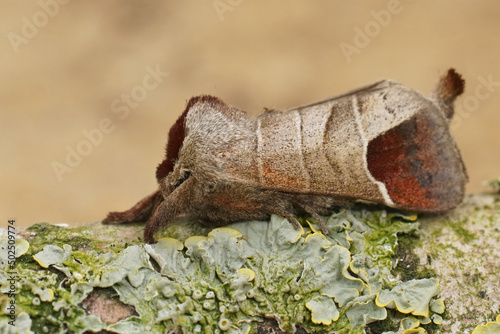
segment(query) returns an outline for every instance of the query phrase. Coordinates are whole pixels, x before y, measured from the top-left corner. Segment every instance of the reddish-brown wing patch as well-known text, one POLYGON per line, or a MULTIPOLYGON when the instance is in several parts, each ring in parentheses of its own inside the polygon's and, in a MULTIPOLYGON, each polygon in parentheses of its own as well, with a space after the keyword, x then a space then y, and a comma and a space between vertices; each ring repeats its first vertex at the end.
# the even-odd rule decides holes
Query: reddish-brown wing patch
POLYGON ((227 194, 221 193, 214 196, 213 200, 213 204, 223 210, 242 212, 253 213, 259 210, 260 206, 256 203, 246 198, 245 199, 237 198, 233 196, 227 194))
POLYGON ((450 149, 450 145, 443 140, 443 130, 434 124, 428 113, 420 112, 410 119, 370 141, 367 154, 368 169, 375 179, 384 183, 392 200, 400 207, 411 210, 427 212, 438 212, 450 209, 451 203, 446 199, 448 188, 456 186, 453 175, 448 175, 446 157, 450 155, 446 150, 450 149))
POLYGON ((281 188, 290 189, 300 189, 304 187, 304 179, 302 178, 295 177, 290 173, 286 173, 286 171, 281 171, 274 168, 266 164, 265 164, 263 168, 263 175, 267 184, 273 188, 277 189, 281 188))

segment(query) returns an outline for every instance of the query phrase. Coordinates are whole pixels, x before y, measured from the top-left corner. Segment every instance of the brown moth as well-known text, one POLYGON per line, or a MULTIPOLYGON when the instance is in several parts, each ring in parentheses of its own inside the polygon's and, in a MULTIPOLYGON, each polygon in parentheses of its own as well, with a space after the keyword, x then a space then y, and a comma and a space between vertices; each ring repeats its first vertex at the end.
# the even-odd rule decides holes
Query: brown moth
POLYGON ((298 228, 299 224, 294 215, 305 212, 318 220, 324 233, 328 232, 321 217, 339 206, 349 206, 358 201, 367 201, 416 212, 440 213, 452 209, 462 201, 467 175, 459 152, 449 131, 449 121, 453 115, 453 101, 463 92, 464 81, 452 68, 439 81, 430 98, 393 81, 381 81, 333 98, 285 111, 267 110, 256 118, 249 118, 245 112, 227 105, 218 98, 210 96, 193 97, 169 133, 165 159, 158 167, 156 173, 159 189, 125 212, 111 212, 102 223, 147 221, 143 239, 148 243, 155 243, 154 233, 177 217, 185 215, 214 226, 222 226, 235 221, 267 219, 273 213, 287 218, 298 228))

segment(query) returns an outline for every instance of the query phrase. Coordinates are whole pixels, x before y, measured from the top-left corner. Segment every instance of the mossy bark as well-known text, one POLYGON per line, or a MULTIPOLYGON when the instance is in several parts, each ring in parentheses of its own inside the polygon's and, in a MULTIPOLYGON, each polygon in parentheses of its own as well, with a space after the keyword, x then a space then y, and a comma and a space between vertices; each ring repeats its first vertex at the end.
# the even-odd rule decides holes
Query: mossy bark
MULTIPOLYGON (((26 253, 15 260, 18 268, 39 272, 39 276, 31 286, 14 285, 14 297, 18 314, 22 311, 28 314, 16 319, 18 327, 10 327, 6 325, 10 300, 4 276, 0 298, 4 316, 4 327, 14 333, 29 325, 33 333, 60 331, 64 326, 69 333, 74 328, 79 328, 78 332, 105 332, 128 317, 136 319, 127 323, 132 331, 163 331, 164 327, 152 325, 162 314, 153 314, 150 319, 141 318, 143 314, 150 314, 151 309, 145 310, 126 304, 134 294, 134 285, 139 286, 144 279, 157 279, 162 276, 147 276, 139 263, 148 260, 134 257, 132 250, 125 256, 123 250, 130 245, 141 245, 143 224, 135 224, 111 226, 98 222, 75 228, 66 228, 45 224, 38 224, 20 232, 20 236, 29 242, 30 248, 26 253), (97 278, 91 273, 78 274, 77 266, 90 261, 96 261, 95 266, 108 271, 97 278), (130 261, 128 274, 120 274, 120 267, 110 263, 105 254, 123 254, 122 262, 130 261), (118 295, 112 287, 120 284, 124 276, 133 284, 118 295), (48 245, 57 245, 60 253, 40 253, 48 245), (67 270, 73 270, 77 273, 70 286, 67 270), (67 289, 67 295, 54 298, 54 293, 60 294, 61 287, 67 289), (63 327, 58 327, 57 322, 68 321, 63 327), (67 310, 62 321, 60 309, 67 310), (93 282, 86 282, 86 277, 93 277, 93 282), (57 266, 65 260, 66 266, 57 266), (69 303, 75 303, 74 307, 68 308, 69 303), (72 247, 63 249, 64 244, 72 247), (63 257, 69 254, 70 260, 63 257), (76 325, 69 323, 81 321, 76 325)), ((439 296, 445 303, 446 311, 441 314, 442 322, 428 325, 424 328, 431 333, 471 333, 476 326, 493 320, 500 312, 500 194, 495 194, 470 195, 458 208, 444 215, 419 217, 420 227, 416 233, 399 235, 398 244, 391 263, 393 277, 404 283, 413 279, 437 278, 441 291, 439 296)), ((183 241, 192 235, 206 235, 210 230, 191 222, 179 222, 162 231, 163 235, 183 241)), ((386 320, 373 322, 364 327, 365 333, 382 333, 386 331, 402 332, 394 318, 402 317, 390 309, 386 320)), ((250 332, 267 333, 283 333, 275 320, 259 318, 259 323, 247 328, 250 332)), ((171 332, 179 331, 186 319, 181 316, 169 318, 173 324, 171 332)), ((172 287, 158 283, 159 289, 167 295, 172 287)), ((202 332, 211 330, 207 325, 195 327, 202 332)), ((116 332, 124 332, 123 325, 116 325, 116 332)), ((313 332, 322 332, 321 325, 315 325, 313 332)), ((306 329, 297 326, 297 333, 307 333, 306 329)), ((219 320, 218 324, 223 332, 225 324, 219 320)), ((182 307, 192 307, 186 299, 182 307)), ((228 327, 227 332, 237 331, 228 327)), ((193 299, 198 290, 192 292, 193 299)))

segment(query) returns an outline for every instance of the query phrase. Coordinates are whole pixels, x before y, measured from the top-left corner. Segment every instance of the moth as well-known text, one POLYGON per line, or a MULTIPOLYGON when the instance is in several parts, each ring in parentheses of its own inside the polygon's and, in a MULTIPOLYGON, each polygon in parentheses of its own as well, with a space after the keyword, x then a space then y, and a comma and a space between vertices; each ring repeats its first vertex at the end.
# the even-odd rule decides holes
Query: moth
POLYGON ((394 81, 384 80, 332 98, 284 111, 266 110, 255 118, 215 97, 206 95, 190 98, 185 110, 169 131, 165 158, 155 170, 159 189, 125 212, 110 212, 102 223, 114 223, 147 221, 144 233, 145 242, 154 244, 156 231, 179 216, 187 216, 215 227, 238 221, 267 219, 272 213, 285 217, 299 228, 296 214, 307 213, 318 221, 323 232, 328 233, 322 218, 336 208, 350 206, 359 201, 370 202, 419 213, 441 213, 456 207, 463 199, 467 175, 460 153, 449 131, 449 122, 454 113, 453 102, 464 90, 464 79, 451 68, 439 81, 429 98, 394 81))

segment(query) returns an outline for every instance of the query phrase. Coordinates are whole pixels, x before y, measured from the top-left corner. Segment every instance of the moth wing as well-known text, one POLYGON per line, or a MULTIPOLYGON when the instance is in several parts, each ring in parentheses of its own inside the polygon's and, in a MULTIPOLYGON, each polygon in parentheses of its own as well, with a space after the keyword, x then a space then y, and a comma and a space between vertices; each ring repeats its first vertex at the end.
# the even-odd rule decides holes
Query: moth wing
POLYGON ((424 109, 412 117, 369 141, 367 153, 367 167, 373 177, 378 181, 383 183, 395 207, 421 212, 443 212, 455 207, 463 200, 465 185, 467 178, 466 171, 459 152, 449 131, 447 121, 434 112, 424 109))
POLYGON ((295 193, 326 195, 337 197, 363 199, 418 212, 442 212, 452 208, 462 202, 467 175, 459 152, 449 131, 449 111, 443 109, 439 101, 428 99, 419 93, 393 81, 382 81, 342 95, 284 112, 271 112, 260 115, 257 119, 257 157, 256 164, 259 170, 260 183, 263 188, 295 193))
POLYGON ((246 184, 253 187, 293 193, 364 199, 409 210, 433 212, 445 211, 455 206, 462 200, 467 177, 459 152, 449 131, 448 112, 443 111, 438 103, 426 98, 419 93, 393 81, 382 81, 329 99, 286 111, 268 111, 251 120, 241 111, 221 103, 198 106, 188 113, 186 119, 189 134, 183 143, 197 146, 195 157, 205 165, 210 165, 219 172, 218 179, 246 184))
POLYGON ((378 114, 371 111, 366 114, 362 121, 364 131, 368 140, 367 153, 367 168, 374 179, 383 184, 382 190, 386 191, 394 206, 406 209, 423 212, 443 212, 455 207, 462 201, 465 191, 465 184, 468 178, 461 156, 449 129, 449 121, 453 114, 453 101, 464 91, 464 81, 454 69, 450 69, 439 81, 429 100, 416 91, 400 85, 385 93, 382 101, 384 108, 370 107, 375 110, 381 110, 378 114), (384 122, 392 116, 395 121, 402 111, 406 113, 403 121, 398 120, 391 128, 383 128, 384 122), (370 131, 369 122, 377 122, 379 127, 378 131, 370 131))
POLYGON ((256 147, 255 164, 259 177, 258 182, 261 188, 301 194, 324 195, 346 198, 363 199, 379 202, 383 201, 379 188, 367 174, 365 163, 365 149, 366 141, 359 129, 359 116, 357 110, 357 97, 362 96, 372 97, 390 89, 397 84, 391 81, 382 81, 338 96, 282 112, 272 111, 261 114, 256 119, 256 147))

